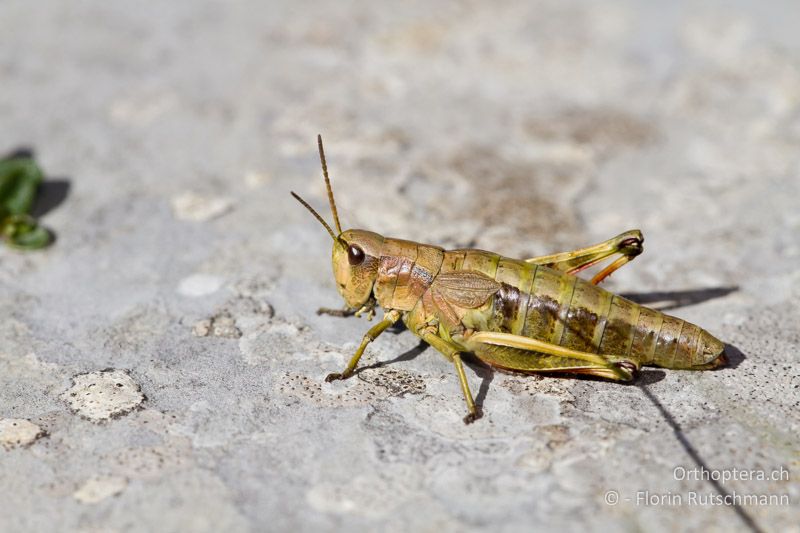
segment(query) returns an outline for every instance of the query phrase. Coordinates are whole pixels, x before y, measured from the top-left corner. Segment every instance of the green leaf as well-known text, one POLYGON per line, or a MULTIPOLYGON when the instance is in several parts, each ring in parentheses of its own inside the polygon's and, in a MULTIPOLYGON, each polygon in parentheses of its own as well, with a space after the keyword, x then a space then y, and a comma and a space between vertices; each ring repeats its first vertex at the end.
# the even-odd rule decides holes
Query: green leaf
POLYGON ((38 225, 35 219, 30 216, 38 188, 43 180, 43 173, 40 167, 29 157, 13 157, 0 161, 0 237, 11 247, 24 250, 31 250, 45 247, 52 242, 52 234, 46 229, 38 225))
POLYGON ((26 157, 16 157, 0 161, 0 217, 5 217, 9 215, 20 215, 29 214, 35 200, 37 190, 43 179, 43 173, 39 166, 31 159, 26 157))
POLYGON ((25 250, 32 250, 42 248, 48 245, 53 240, 50 232, 37 224, 33 218, 27 215, 12 215, 4 220, 0 227, 2 230, 2 235, 8 245, 14 248, 25 250))

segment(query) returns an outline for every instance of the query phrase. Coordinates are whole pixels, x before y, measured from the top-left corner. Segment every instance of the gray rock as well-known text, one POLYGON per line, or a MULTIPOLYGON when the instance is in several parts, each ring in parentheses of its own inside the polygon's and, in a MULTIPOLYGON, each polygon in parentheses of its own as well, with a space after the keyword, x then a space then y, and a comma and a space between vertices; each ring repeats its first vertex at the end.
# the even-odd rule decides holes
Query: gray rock
POLYGON ((800 252, 800 13, 791 2, 574 2, 393 4, 268 2, 76 3, 7 1, 0 4, 0 154, 29 146, 48 174, 42 222, 58 235, 54 247, 27 255, 0 247, 0 518, 3 531, 328 531, 731 530, 798 531, 800 252), (288 194, 293 189, 328 216, 314 141, 322 132, 343 225, 451 247, 469 245, 520 258, 580 247, 637 226, 646 234, 645 253, 605 285, 698 324, 730 344, 731 366, 714 372, 646 370, 637 385, 509 375, 471 367, 467 375, 486 415, 474 425, 463 425, 464 405, 452 367, 408 332, 386 333, 367 350, 363 372, 346 382, 324 383, 325 375, 343 368, 368 326, 364 320, 316 316, 317 307, 341 307, 330 268, 330 237, 288 194), (731 475, 732 469, 779 474, 778 479, 705 479, 700 468, 731 475), (122 375, 125 397, 106 399, 106 368, 122 375), (91 408, 69 395, 98 378, 91 408), (71 184, 66 200, 58 202, 56 182, 71 184), (771 505, 750 496, 787 497, 771 505), (718 499, 739 496, 732 506, 718 499))

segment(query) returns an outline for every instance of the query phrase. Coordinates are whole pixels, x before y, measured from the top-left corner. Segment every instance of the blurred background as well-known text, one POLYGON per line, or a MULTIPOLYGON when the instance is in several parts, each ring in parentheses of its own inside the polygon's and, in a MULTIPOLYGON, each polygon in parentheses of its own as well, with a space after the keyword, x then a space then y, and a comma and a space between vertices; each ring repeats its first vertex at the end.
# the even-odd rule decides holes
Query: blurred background
POLYGON ((49 249, 26 255, 0 247, 0 429, 0 529, 102 531, 414 530, 646 529, 656 531, 740 528, 797 531, 800 307, 800 8, 792 1, 606 2, 266 2, 74 3, 5 1, 0 8, 0 155, 27 149, 46 171, 41 220, 58 239, 49 249), (401 359, 343 383, 322 384, 325 375, 342 367, 368 325, 362 320, 316 316, 317 306, 340 307, 330 268, 330 237, 289 195, 294 189, 329 219, 316 149, 316 133, 322 133, 343 225, 448 247, 472 246, 520 258, 578 248, 637 227, 645 234, 645 253, 605 285, 698 324, 730 344, 732 367, 716 372, 653 371, 638 386, 493 374, 475 366, 468 374, 487 416, 468 428, 461 423, 462 401, 451 366, 408 333, 383 337, 369 349, 365 364, 401 359), (640 493, 787 494, 790 505, 641 505, 636 498, 640 493), (674 479, 675 467, 790 469, 789 481, 713 483, 674 479), (132 381, 127 404, 76 405, 81 373, 102 381, 104 368, 122 372, 132 381), (28 437, 19 437, 11 420, 32 423, 28 437), (610 490, 622 498, 613 506, 604 497, 610 490))

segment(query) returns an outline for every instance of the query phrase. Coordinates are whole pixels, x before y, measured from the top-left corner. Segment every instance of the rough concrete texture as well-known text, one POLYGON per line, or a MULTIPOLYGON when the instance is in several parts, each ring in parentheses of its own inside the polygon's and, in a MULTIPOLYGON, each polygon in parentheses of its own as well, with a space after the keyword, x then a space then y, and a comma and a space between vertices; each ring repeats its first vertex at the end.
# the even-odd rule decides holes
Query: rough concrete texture
POLYGON ((6 0, 0 6, 0 153, 31 147, 48 174, 42 222, 57 234, 55 246, 36 254, 0 249, 0 525, 2 531, 140 531, 493 530, 798 531, 800 480, 798 345, 800 338, 800 13, 793 1, 631 3, 622 1, 334 3, 260 2, 74 3, 6 0), (341 369, 367 327, 365 320, 316 316, 317 306, 341 306, 329 268, 330 239, 288 193, 295 189, 328 216, 315 145, 316 132, 323 133, 344 224, 444 246, 475 246, 518 257, 576 248, 638 226, 646 234, 645 253, 605 285, 701 325, 730 344, 731 366, 715 372, 645 371, 637 384, 515 376, 472 367, 467 374, 486 416, 468 427, 461 423, 464 407, 452 367, 408 332, 385 333, 366 353, 365 370, 349 381, 325 384, 325 374, 341 369), (778 480, 695 480, 690 470, 699 468, 787 470, 778 480), (689 494, 787 495, 788 503, 691 504, 689 494), (650 506, 640 500, 639 491, 668 498, 650 506), (92 390, 90 404, 69 395, 80 387, 92 390))

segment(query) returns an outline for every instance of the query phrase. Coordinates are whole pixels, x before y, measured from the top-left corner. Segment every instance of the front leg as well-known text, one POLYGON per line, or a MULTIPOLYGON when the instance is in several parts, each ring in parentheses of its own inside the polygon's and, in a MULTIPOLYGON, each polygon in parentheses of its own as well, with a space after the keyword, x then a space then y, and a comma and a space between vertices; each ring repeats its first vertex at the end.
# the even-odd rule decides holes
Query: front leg
POLYGON ((319 307, 316 312, 317 315, 326 315, 340 317, 344 318, 352 316, 356 314, 356 309, 346 307, 342 309, 336 309, 324 307, 319 307))
POLYGON ((334 309, 322 307, 317 310, 317 315, 328 315, 346 318, 347 317, 354 316, 358 317, 366 313, 367 319, 371 321, 375 314, 374 310, 377 304, 375 300, 372 297, 365 305, 359 308, 354 308, 346 307, 342 309, 334 309))
POLYGON ((391 310, 385 314, 383 319, 368 330, 362 339, 361 343, 345 369, 340 373, 331 373, 325 379, 326 383, 339 379, 346 379, 353 375, 356 367, 368 344, 374 340, 382 333, 400 319, 400 311, 396 310, 391 310))

